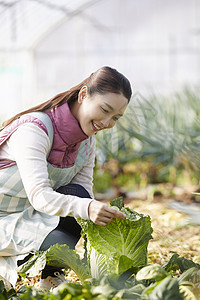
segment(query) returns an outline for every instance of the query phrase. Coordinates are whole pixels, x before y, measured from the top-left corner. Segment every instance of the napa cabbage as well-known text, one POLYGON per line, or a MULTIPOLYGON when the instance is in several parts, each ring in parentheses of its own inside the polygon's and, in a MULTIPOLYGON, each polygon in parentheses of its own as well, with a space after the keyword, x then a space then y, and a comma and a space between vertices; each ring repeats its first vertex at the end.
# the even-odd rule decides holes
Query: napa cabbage
POLYGON ((110 205, 126 214, 126 220, 116 219, 111 223, 109 223, 105 226, 99 226, 90 221, 78 220, 83 229, 83 235, 85 236, 86 242, 87 255, 92 277, 98 279, 104 276, 119 276, 126 271, 130 269, 134 269, 137 270, 147 265, 147 248, 149 241, 152 237, 151 235, 152 231, 150 217, 138 213, 127 207, 124 207, 124 203, 121 197, 111 201, 110 205))
POLYGON ((136 212, 127 207, 125 207, 122 198, 118 198, 111 201, 110 205, 126 214, 126 220, 117 219, 103 227, 95 224, 91 221, 87 221, 82 219, 77 219, 77 221, 81 226, 86 243, 85 244, 86 254, 87 259, 81 260, 78 254, 73 250, 69 249, 68 245, 54 245, 44 252, 38 252, 26 263, 18 268, 18 272, 22 275, 34 276, 38 274, 39 270, 43 269, 45 264, 63 268, 67 268, 69 267, 74 270, 82 282, 89 278, 101 279, 104 276, 112 276, 116 278, 126 271, 130 269, 135 272, 147 265, 147 248, 149 240, 153 237, 151 235, 152 231, 150 217, 136 212))

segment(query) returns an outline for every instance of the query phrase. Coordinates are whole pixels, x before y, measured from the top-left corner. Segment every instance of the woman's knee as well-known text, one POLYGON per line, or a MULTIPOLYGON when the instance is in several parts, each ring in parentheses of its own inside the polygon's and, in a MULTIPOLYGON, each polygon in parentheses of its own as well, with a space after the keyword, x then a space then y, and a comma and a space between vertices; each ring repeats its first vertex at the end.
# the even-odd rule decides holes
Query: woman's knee
POLYGON ((76 184, 70 184, 63 186, 59 187, 56 191, 63 194, 67 195, 71 195, 76 196, 82 198, 91 198, 90 194, 88 192, 82 185, 76 184))
POLYGON ((40 250, 43 251, 47 250, 51 246, 57 244, 57 243, 63 245, 61 244, 66 244, 70 247, 68 248, 74 249, 76 244, 77 244, 78 239, 68 232, 65 232, 57 228, 55 229, 49 233, 45 239, 40 247, 40 250))

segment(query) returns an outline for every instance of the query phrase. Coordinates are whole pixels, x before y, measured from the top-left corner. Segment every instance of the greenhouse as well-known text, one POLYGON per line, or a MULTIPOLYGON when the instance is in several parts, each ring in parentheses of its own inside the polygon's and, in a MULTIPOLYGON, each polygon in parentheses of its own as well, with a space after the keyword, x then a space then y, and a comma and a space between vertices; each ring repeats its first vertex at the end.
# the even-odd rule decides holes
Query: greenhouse
POLYGON ((1 101, 0 120, 1 124, 0 139, 0 263, 0 299, 142 299, 146 300, 165 299, 200 299, 200 104, 200 2, 196 0, 159 1, 155 0, 1 0, 0 5, 0 83, 1 101), (50 233, 57 229, 63 219, 72 217, 83 233, 73 251, 67 242, 54 242, 43 250, 42 246, 50 233), (52 288, 44 288, 41 282, 47 278, 44 272, 48 266, 62 270, 62 283, 52 288), (89 196, 74 194, 58 196, 59 189, 70 184, 82 185, 89 196), (101 79, 102 86, 91 92, 94 84, 100 78, 101 72, 112 72, 112 78, 101 79), (25 219, 32 227, 32 235, 17 240, 19 233, 29 231, 25 219), (114 87, 114 75, 124 79, 114 87), (16 276, 6 274, 12 271, 14 264, 16 276), (42 214, 43 225, 37 225, 42 214), (67 104, 67 111, 61 108, 67 104), (20 218, 12 220, 21 213, 20 218))

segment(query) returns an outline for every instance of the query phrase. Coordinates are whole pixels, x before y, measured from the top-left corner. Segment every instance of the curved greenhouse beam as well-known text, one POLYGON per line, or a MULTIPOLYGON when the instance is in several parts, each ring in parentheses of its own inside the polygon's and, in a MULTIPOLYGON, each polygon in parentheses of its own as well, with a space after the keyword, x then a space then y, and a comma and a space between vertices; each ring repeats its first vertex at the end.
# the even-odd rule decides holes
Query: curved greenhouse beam
MULTIPOLYGON (((47 36, 58 28, 67 20, 68 20, 76 15, 81 14, 83 10, 93 5, 102 0, 90 0, 88 1, 87 1, 79 7, 77 8, 73 11, 71 11, 65 7, 61 6, 60 7, 56 5, 49 3, 48 2, 48 8, 60 10, 60 11, 65 12, 65 15, 64 16, 60 18, 60 20, 53 24, 44 32, 36 39, 33 42, 28 48, 34 50, 42 40, 44 40, 47 36)), ((47 2, 45 2, 41 0, 31 0, 37 2, 44 5, 47 5, 47 2)), ((104 25, 102 24, 98 24, 99 27, 101 27, 104 25)))

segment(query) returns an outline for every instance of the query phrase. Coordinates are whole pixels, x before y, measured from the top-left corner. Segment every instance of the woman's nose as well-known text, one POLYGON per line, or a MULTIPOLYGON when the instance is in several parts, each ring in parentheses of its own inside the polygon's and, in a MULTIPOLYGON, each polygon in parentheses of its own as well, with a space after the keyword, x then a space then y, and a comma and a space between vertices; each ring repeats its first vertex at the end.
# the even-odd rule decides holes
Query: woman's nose
POLYGON ((112 120, 110 118, 106 118, 101 121, 103 125, 104 128, 108 128, 114 126, 112 124, 112 120))

